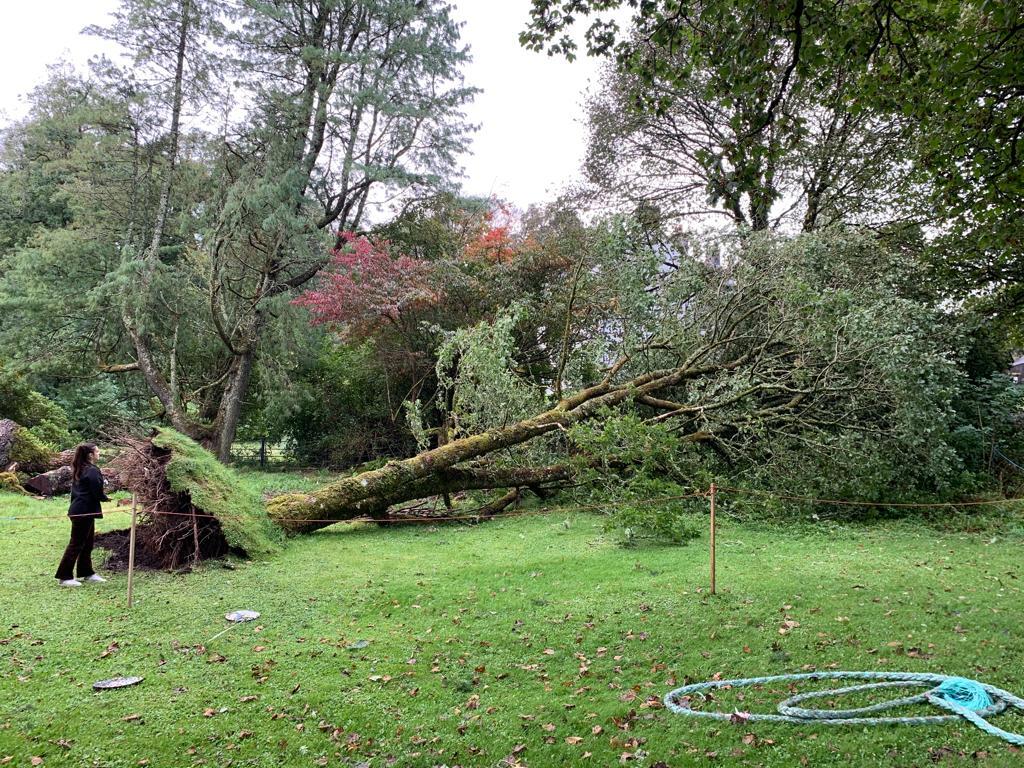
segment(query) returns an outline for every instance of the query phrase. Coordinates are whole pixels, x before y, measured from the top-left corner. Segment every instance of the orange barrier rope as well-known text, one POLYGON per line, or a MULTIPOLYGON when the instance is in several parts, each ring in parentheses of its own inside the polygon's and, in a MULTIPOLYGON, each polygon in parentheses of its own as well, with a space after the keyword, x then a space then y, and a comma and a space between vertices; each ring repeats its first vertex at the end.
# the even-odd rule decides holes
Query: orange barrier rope
MULTIPOLYGON (((546 509, 484 515, 470 513, 450 516, 435 516, 375 518, 366 515, 345 519, 325 519, 287 518, 288 523, 319 523, 330 524, 363 522, 386 523, 395 523, 453 521, 467 521, 479 519, 493 519, 503 517, 521 517, 545 514, 551 514, 599 509, 613 504, 622 503, 620 500, 586 505, 563 506, 546 509)), ((203 513, 156 511, 149 514, 172 516, 238 520, 246 519, 241 516, 211 515, 203 513)), ((706 497, 707 493, 702 491, 688 494, 640 499, 643 503, 656 503, 694 498, 706 497)), ((125 510, 115 510, 121 513, 125 510)))
MULTIPOLYGON (((821 498, 754 489, 725 486, 716 486, 716 493, 758 496, 790 501, 800 501, 828 505, 885 508, 949 508, 979 506, 996 506, 1019 502, 1024 502, 1024 498, 947 502, 885 502, 858 500, 821 498)), ((620 500, 597 503, 558 507, 547 509, 479 515, 468 513, 460 515, 376 518, 365 515, 347 519, 309 518, 289 518, 288 523, 315 524, 329 524, 371 522, 382 524, 392 524, 425 523, 518 517, 594 510, 625 502, 620 500)), ((710 491, 697 491, 687 494, 632 500, 648 504, 708 497, 710 491)), ((229 520, 245 520, 245 516, 233 515, 213 515, 201 513, 158 511, 149 514, 229 520)), ((69 519, 71 515, 54 515, 0 516, 0 521, 32 521, 69 519)), ((107 511, 129 514, 129 510, 115 509, 107 511)))
POLYGON ((1024 498, 1013 498, 993 500, 962 501, 956 502, 884 502, 853 500, 827 499, 751 489, 747 489, 725 486, 717 486, 717 492, 735 493, 742 495, 757 495, 786 500, 803 501, 824 504, 852 506, 910 508, 940 508, 974 506, 999 505, 1016 502, 1023 502, 1024 498))

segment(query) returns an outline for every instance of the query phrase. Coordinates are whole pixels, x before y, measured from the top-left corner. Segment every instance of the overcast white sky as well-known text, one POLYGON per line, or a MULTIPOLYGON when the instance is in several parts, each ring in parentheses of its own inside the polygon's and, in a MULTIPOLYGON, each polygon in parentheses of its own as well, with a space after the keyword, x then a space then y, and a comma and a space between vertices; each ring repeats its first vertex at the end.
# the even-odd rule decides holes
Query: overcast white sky
MULTIPOLYGON (((596 78, 597 62, 583 57, 573 63, 520 49, 517 37, 528 15, 529 0, 455 0, 459 18, 465 21, 463 40, 469 43, 475 60, 466 71, 466 82, 484 89, 469 112, 469 120, 481 126, 475 137, 471 156, 464 158, 466 193, 502 197, 521 207, 553 197, 561 187, 577 175, 584 151, 585 131, 580 121, 582 98, 589 81, 596 78)), ((0 123, 25 114, 24 94, 45 77, 47 66, 63 57, 80 64, 102 49, 102 41, 79 34, 85 25, 103 22, 117 0, 37 0, 33 2, 4 2, 0 41, 0 123)))

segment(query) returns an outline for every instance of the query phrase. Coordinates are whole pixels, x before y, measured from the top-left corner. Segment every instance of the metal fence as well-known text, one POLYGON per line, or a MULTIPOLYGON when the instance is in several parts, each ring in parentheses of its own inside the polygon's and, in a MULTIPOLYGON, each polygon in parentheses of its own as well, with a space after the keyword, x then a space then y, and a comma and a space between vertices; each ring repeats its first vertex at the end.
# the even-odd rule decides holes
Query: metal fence
POLYGON ((241 465, 258 467, 263 469, 274 468, 285 468, 297 466, 297 461, 285 442, 272 442, 266 436, 253 440, 236 442, 232 446, 230 454, 232 463, 241 465))

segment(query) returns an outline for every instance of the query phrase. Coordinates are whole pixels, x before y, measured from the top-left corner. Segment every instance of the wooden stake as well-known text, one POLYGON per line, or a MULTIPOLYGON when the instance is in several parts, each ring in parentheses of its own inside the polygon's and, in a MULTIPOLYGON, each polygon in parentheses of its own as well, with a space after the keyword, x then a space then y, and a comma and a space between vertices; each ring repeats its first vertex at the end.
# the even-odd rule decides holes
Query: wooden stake
POLYGON ((133 604, 133 578, 135 555, 136 527, 137 505, 135 492, 132 493, 131 515, 131 520, 129 546, 128 581, 128 587, 127 602, 128 608, 132 608, 133 604))
POLYGON ((715 514, 716 486, 713 481, 710 486, 710 587, 711 594, 716 594, 716 519, 715 514))
POLYGON ((198 528, 198 520, 194 506, 192 510, 193 524, 194 552, 193 561, 193 565, 200 563, 200 544, 198 528))

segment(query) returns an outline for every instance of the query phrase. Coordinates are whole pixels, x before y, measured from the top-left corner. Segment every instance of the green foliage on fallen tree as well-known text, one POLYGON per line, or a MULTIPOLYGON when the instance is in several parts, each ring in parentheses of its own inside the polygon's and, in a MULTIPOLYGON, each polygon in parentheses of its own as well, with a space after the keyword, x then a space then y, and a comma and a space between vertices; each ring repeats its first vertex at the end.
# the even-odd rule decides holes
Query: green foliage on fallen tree
POLYGON ((26 491, 22 488, 18 475, 14 472, 0 472, 0 491, 24 495, 28 495, 26 491))

